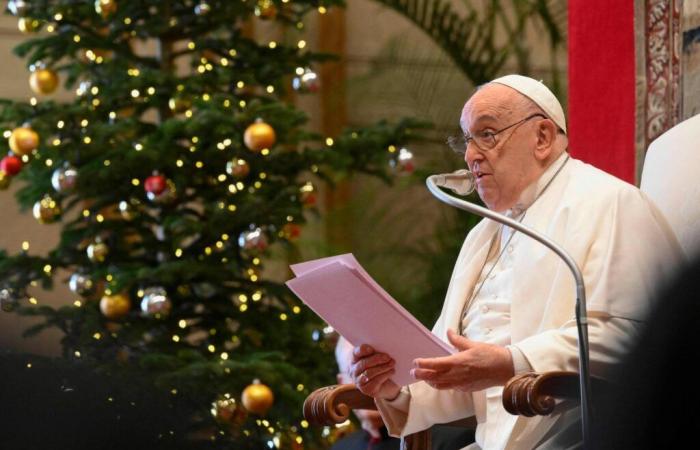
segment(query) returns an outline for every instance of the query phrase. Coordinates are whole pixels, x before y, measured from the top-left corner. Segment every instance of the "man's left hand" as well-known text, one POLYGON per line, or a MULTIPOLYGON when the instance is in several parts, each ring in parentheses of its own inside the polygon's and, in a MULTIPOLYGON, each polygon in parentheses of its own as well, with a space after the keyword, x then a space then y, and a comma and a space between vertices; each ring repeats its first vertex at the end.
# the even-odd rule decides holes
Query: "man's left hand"
POLYGON ((514 374, 513 361, 510 351, 505 347, 473 341, 459 335, 452 330, 448 330, 448 340, 459 352, 446 357, 430 358, 419 358, 414 361, 416 368, 412 370, 413 376, 418 380, 423 380, 436 389, 456 389, 469 392, 481 390, 493 386, 504 385, 514 374))

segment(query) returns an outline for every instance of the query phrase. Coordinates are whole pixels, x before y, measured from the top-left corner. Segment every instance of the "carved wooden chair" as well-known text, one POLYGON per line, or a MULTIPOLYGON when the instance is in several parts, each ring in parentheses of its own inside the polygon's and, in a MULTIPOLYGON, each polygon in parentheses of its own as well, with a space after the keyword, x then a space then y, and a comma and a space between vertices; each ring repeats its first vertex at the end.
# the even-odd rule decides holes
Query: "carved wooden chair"
MULTIPOLYGON (((696 115, 670 129, 651 144, 647 153, 640 187, 657 205, 676 234, 685 253, 690 257, 700 252, 700 233, 697 228, 700 223, 700 208, 696 205, 700 186, 695 182, 700 164, 700 154, 697 150, 697 144, 700 140, 700 115, 696 115)), ((578 372, 548 372, 543 373, 526 373, 511 378, 505 386, 502 397, 504 408, 512 414, 530 417, 550 414, 558 400, 577 400, 579 396, 578 372)), ((323 387, 308 395, 304 405, 304 416, 312 425, 334 425, 348 420, 352 409, 376 409, 373 399, 363 394, 352 384, 323 387)), ((431 444, 430 429, 405 437, 401 447, 406 450, 429 450, 431 444)), ((595 376, 592 381, 592 390, 595 397, 604 396, 611 385, 595 376)), ((476 427, 475 420, 460 421, 459 425, 476 427)))
MULTIPOLYGON (((515 376, 506 384, 503 394, 503 403, 506 410, 512 414, 530 417, 537 415, 548 415, 553 411, 556 401, 566 399, 577 399, 579 395, 578 374, 574 372, 549 372, 541 374, 528 373, 515 376)), ((304 404, 304 417, 313 425, 332 425, 342 423, 349 419, 352 409, 376 409, 373 399, 363 394, 351 383, 320 388, 310 394, 304 404)), ((431 446, 430 429, 407 436, 402 443, 402 448, 406 450, 429 450, 431 446)), ((474 418, 452 422, 451 425, 475 429, 476 423, 474 418)), ((601 381, 596 381, 594 387, 601 388, 601 381)))

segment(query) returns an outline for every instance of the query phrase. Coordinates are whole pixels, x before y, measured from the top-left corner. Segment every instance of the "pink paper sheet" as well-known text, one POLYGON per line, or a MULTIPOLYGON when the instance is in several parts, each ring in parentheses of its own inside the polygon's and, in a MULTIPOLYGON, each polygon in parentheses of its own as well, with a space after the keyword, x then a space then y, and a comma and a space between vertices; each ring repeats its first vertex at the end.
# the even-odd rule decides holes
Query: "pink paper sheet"
POLYGON ((454 352, 452 348, 435 336, 400 305, 369 276, 351 254, 347 254, 311 261, 290 266, 297 277, 287 282, 287 286, 306 304, 353 345, 369 344, 379 351, 389 354, 396 362, 396 373, 392 380, 403 387, 416 381, 410 374, 414 358, 446 356, 454 352))

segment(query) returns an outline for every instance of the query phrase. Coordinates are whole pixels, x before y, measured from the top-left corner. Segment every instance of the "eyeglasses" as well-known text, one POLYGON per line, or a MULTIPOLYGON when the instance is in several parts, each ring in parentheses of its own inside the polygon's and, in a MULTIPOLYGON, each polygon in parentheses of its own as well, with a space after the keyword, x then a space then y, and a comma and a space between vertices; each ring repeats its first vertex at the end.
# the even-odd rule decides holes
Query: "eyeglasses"
POLYGON ((484 130, 471 135, 466 134, 457 136, 452 136, 448 138, 447 143, 455 152, 463 154, 465 153, 468 146, 472 141, 481 151, 487 151, 495 148, 498 142, 496 138, 497 135, 507 130, 518 126, 523 123, 536 117, 546 118, 546 116, 540 113, 535 113, 521 120, 496 131, 484 130))

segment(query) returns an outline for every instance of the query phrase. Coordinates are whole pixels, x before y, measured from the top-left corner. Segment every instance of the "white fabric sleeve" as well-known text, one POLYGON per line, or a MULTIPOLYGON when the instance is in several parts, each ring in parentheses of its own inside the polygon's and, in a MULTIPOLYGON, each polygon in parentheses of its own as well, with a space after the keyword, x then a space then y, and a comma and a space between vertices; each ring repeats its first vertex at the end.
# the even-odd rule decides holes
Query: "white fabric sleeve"
POLYGON ((409 390, 405 387, 403 387, 397 397, 392 400, 375 399, 375 403, 383 419, 388 431, 391 436, 400 436, 407 420, 411 397, 409 390))
POLYGON ((421 381, 410 385, 400 396, 390 402, 383 400, 374 400, 385 422, 388 430, 392 436, 402 437, 430 428, 433 424, 448 423, 474 415, 474 405, 472 394, 452 389, 438 390, 421 381), (408 399, 408 410, 403 410, 406 405, 408 399))
MULTIPOLYGON (((588 329, 591 375, 605 376, 612 367, 623 359, 629 352, 639 333, 642 323, 627 319, 599 314, 589 313, 588 322, 588 329)), ((578 337, 576 322, 572 319, 559 328, 540 333, 513 344, 526 358, 533 371, 538 372, 543 372, 555 370, 578 371, 579 366, 578 337)))
POLYGON ((519 348, 515 346, 509 345, 505 347, 511 352, 511 356, 513 361, 514 375, 518 375, 524 373, 533 371, 532 367, 529 363, 527 359, 519 348))

